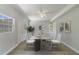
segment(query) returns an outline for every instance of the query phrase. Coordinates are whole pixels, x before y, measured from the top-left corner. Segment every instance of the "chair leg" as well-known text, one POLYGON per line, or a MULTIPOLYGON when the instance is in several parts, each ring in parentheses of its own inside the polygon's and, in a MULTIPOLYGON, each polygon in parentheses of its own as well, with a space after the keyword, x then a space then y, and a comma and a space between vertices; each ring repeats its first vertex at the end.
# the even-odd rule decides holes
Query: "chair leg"
POLYGON ((57 43, 51 45, 53 46, 51 47, 55 48, 59 47, 59 44, 55 44, 57 43))

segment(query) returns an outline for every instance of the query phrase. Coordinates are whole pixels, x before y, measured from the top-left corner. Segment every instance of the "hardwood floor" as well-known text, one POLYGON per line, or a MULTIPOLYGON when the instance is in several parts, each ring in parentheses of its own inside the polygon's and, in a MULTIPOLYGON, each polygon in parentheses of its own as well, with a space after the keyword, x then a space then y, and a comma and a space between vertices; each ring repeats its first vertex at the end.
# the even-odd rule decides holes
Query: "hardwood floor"
POLYGON ((23 42, 11 52, 7 55, 79 55, 67 47, 65 45, 61 44, 56 48, 52 48, 52 50, 50 51, 46 50, 42 50, 37 52, 35 52, 33 48, 28 48, 27 49, 26 44, 27 43, 23 42))

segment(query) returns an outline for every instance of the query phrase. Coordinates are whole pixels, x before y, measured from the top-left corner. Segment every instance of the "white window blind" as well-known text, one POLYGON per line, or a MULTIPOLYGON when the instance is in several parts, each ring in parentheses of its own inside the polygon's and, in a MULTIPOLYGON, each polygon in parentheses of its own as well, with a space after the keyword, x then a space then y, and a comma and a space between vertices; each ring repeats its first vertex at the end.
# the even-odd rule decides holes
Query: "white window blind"
POLYGON ((0 33, 8 32, 12 32, 14 30, 15 26, 15 20, 12 18, 8 16, 2 15, 0 15, 0 33))

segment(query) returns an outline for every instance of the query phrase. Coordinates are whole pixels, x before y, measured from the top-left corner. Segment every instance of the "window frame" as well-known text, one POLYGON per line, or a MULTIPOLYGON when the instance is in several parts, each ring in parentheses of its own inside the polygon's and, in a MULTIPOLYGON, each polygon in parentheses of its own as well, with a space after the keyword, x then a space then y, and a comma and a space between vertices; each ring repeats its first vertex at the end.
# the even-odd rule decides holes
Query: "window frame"
MULTIPOLYGON (((12 25, 11 23, 12 27, 11 31, 10 32, 9 27, 8 29, 7 27, 8 31, 4 30, 3 32, 0 32, 0 34, 9 33, 11 33, 15 31, 15 18, 5 15, 1 13, 0 14, 0 15, 5 17, 7 18, 0 18, 1 19, 5 19, 3 20, 7 19, 11 19, 12 21, 12 25)), ((9 26, 9 22, 8 25, 6 26, 9 26)), ((7 22, 8 22, 8 21, 7 20, 7 22)), ((3 24, 2 23, 2 25, 3 25, 3 24)))

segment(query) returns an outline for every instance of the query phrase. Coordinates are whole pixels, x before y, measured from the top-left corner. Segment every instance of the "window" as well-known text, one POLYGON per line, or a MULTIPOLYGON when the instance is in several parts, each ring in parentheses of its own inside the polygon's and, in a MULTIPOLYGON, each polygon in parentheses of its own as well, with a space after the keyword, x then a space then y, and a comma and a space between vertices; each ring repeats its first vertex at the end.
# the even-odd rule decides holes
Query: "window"
POLYGON ((53 31, 57 32, 56 31, 56 22, 54 22, 53 25, 53 31))
POLYGON ((55 32, 56 32, 56 22, 52 22, 54 23, 50 22, 49 26, 49 30, 55 32))
POLYGON ((14 29, 14 19, 8 16, 2 15, 0 15, 0 33, 8 32, 12 32, 14 29))

